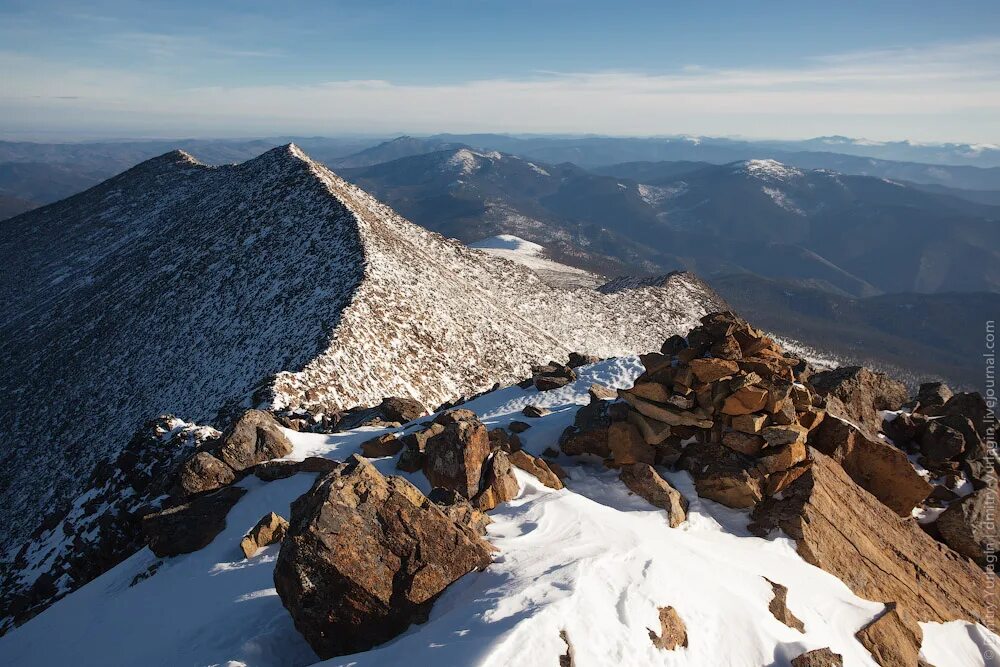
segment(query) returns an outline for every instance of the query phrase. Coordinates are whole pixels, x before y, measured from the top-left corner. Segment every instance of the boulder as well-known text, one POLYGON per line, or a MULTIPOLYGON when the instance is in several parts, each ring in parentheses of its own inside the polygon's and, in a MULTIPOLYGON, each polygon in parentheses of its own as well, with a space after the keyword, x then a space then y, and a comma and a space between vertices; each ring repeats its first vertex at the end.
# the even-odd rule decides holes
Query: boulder
POLYGON ((585 354, 577 352, 570 352, 568 356, 567 366, 574 369, 579 367, 597 363, 602 359, 594 355, 585 354))
POLYGON ((487 428, 474 416, 447 424, 443 430, 427 440, 425 448, 424 472, 432 485, 454 490, 466 498, 472 498, 479 492, 483 466, 491 451, 487 428))
POLYGON ((910 442, 916 439, 922 429, 926 424, 927 418, 921 415, 916 415, 905 413, 899 413, 883 420, 882 430, 899 448, 906 448, 910 442))
POLYGON ((835 460, 817 451, 812 451, 812 464, 778 496, 767 498, 753 510, 750 528, 756 534, 765 536, 778 529, 795 541, 798 553, 808 562, 838 577, 858 596, 871 600, 894 600, 902 611, 921 621, 945 622, 959 620, 982 623, 996 632, 999 626, 982 592, 989 586, 985 573, 930 537, 911 519, 902 519, 856 483, 835 460))
POLYGON ((686 339, 679 335, 672 335, 664 341, 659 352, 666 357, 672 357, 688 346, 686 339))
POLYGON ((695 377, 701 382, 708 383, 716 381, 725 377, 733 376, 739 371, 740 367, 735 361, 712 358, 692 359, 689 363, 690 368, 695 377))
POLYGON ((490 458, 483 470, 483 486, 481 491, 471 499, 472 505, 477 509, 485 512, 493 509, 502 503, 510 501, 516 497, 520 487, 514 474, 508 454, 501 450, 497 450, 490 458))
POLYGON ((612 403, 608 401, 592 400, 589 404, 580 408, 576 413, 573 425, 564 430, 558 442, 563 453, 573 456, 589 454, 605 459, 611 455, 608 443, 608 432, 611 424, 610 407, 612 403))
MULTIPOLYGON (((882 420, 879 414, 879 410, 897 410, 909 399, 905 385, 881 373, 875 372, 863 367, 853 366, 817 373, 810 378, 811 385, 821 396, 838 398, 843 407, 843 414, 836 415, 849 420, 868 431, 870 435, 878 433, 882 420)), ((834 408, 827 408, 835 415, 834 408)))
POLYGON ((660 633, 648 628, 650 639, 655 647, 662 650, 673 650, 679 647, 687 647, 688 641, 685 624, 674 608, 669 606, 659 608, 660 633))
POLYGON ((651 419, 635 411, 629 411, 627 421, 636 426, 646 443, 654 446, 659 445, 665 441, 671 436, 672 432, 670 425, 651 419))
POLYGON ((947 384, 940 382, 921 383, 916 396, 909 404, 918 412, 926 412, 928 409, 943 406, 954 394, 947 384))
POLYGON ((208 545, 226 526, 226 517, 229 511, 246 492, 244 488, 236 486, 228 486, 214 492, 197 496, 185 503, 146 515, 142 520, 142 530, 148 545, 156 556, 165 557, 198 551, 208 545))
POLYGON ((430 438, 444 431, 445 426, 434 421, 427 428, 406 434, 400 437, 403 446, 402 451, 396 463, 396 468, 405 472, 416 472, 424 467, 426 443, 430 438))
POLYGON ((916 621, 898 612, 894 603, 890 603, 882 614, 855 634, 856 638, 871 654, 876 663, 882 667, 911 667, 918 666, 920 662, 920 649, 922 642, 922 630, 916 621))
POLYGON ((251 558, 262 548, 269 545, 280 543, 285 536, 288 526, 287 520, 273 512, 271 512, 261 518, 257 523, 241 540, 240 547, 246 558, 251 558))
POLYGON ((662 384, 655 382, 636 382, 631 388, 620 390, 647 400, 665 403, 670 401, 672 394, 670 390, 662 384))
POLYGON ((804 633, 805 631, 804 625, 787 607, 787 587, 765 578, 772 588, 773 595, 768 608, 772 615, 778 620, 787 626, 804 633))
POLYGON ((647 443, 635 425, 627 422, 614 422, 610 425, 608 433, 608 446, 610 450, 613 465, 618 467, 638 462, 650 464, 654 462, 656 451, 653 446, 647 443))
POLYGON ((386 397, 377 406, 353 408, 341 417, 337 424, 337 430, 347 430, 363 426, 380 426, 384 427, 404 424, 420 417, 427 413, 427 409, 420 402, 410 398, 402 397, 386 397))
POLYGON ((512 433, 519 434, 524 432, 531 428, 531 425, 525 422, 516 420, 510 422, 507 427, 512 433))
POLYGON ((398 477, 384 478, 369 461, 354 455, 342 470, 318 479, 311 490, 293 503, 290 524, 274 568, 274 583, 278 594, 299 631, 321 659, 367 650, 399 635, 413 623, 425 622, 434 601, 446 587, 468 572, 485 569, 491 561, 490 546, 471 529, 455 522, 408 481, 398 477))
POLYGON ((673 426, 693 426, 706 429, 713 427, 713 421, 705 416, 694 411, 686 411, 675 407, 646 400, 626 390, 619 390, 619 396, 625 400, 633 409, 654 420, 673 426))
POLYGON ((474 421, 478 420, 478 416, 471 410, 459 408, 460 409, 452 409, 442 412, 435 417, 432 423, 445 426, 465 421, 474 421))
POLYGON ((709 442, 687 447, 679 464, 692 475, 698 495, 729 507, 741 509, 752 507, 762 499, 763 495, 764 478, 755 466, 755 461, 720 444, 709 442))
POLYGON ((960 554, 986 567, 990 548, 995 549, 1000 542, 1000 523, 997 519, 1000 508, 1000 496, 995 485, 977 491, 956 502, 951 503, 935 522, 935 526, 945 543, 960 554))
POLYGON ((338 469, 343 463, 322 457, 312 456, 299 461, 278 460, 274 461, 265 461, 253 467, 253 474, 263 481, 269 482, 290 477, 299 473, 327 473, 338 469))
POLYGON ((490 430, 488 434, 490 442, 491 450, 495 451, 499 449, 509 453, 515 451, 520 450, 522 446, 520 439, 517 435, 502 428, 496 428, 490 430))
POLYGON ((648 501, 649 503, 666 511, 668 522, 671 528, 676 528, 686 520, 688 503, 684 496, 659 475, 653 467, 645 463, 634 463, 621 467, 620 479, 632 492, 648 501))
POLYGON ((525 417, 532 418, 541 418, 551 413, 549 409, 531 404, 529 404, 522 409, 522 413, 525 417))
POLYGON ((954 394, 943 406, 927 411, 933 416, 958 415, 970 419, 980 438, 984 440, 988 440, 988 431, 989 427, 996 428, 996 418, 981 395, 977 392, 968 393, 962 392, 954 394))
POLYGON ((510 463, 516 467, 536 477, 544 485, 557 490, 565 487, 560 478, 544 460, 533 456, 522 450, 518 450, 509 455, 510 463))
POLYGON ((836 418, 828 418, 810 435, 809 444, 825 454, 833 457, 854 481, 877 498, 900 516, 909 516, 913 508, 932 492, 931 484, 915 470, 903 451, 884 441, 872 439, 854 426, 836 418))
POLYGON ((767 444, 767 447, 777 447, 790 444, 799 443, 804 443, 808 435, 808 429, 798 424, 771 426, 761 429, 760 434, 767 444))
POLYGON ((610 400, 617 398, 617 391, 606 386, 594 383, 589 387, 588 392, 591 401, 610 400))
POLYGON ((765 455, 759 458, 756 463, 757 467, 763 474, 768 475, 786 470, 806 460, 807 452, 805 442, 797 441, 777 447, 769 447, 762 451, 765 455))
POLYGON ((203 451, 195 454, 181 465, 177 473, 175 485, 171 494, 178 497, 186 497, 220 488, 231 484, 236 480, 236 476, 232 468, 208 452, 203 451))
POLYGON ((765 443, 764 439, 758 435, 750 434, 735 430, 724 432, 722 436, 722 444, 739 453, 748 456, 755 456, 760 453, 765 443))
POLYGON ((759 414, 748 414, 744 415, 739 415, 733 418, 731 424, 733 429, 748 434, 757 434, 761 432, 767 423, 769 418, 767 415, 759 414))
POLYGON ((791 660, 791 667, 843 667, 843 660, 841 655, 833 652, 828 648, 816 649, 800 655, 791 660))
POLYGON ((724 414, 733 416, 738 415, 744 415, 760 411, 764 409, 768 400, 768 390, 751 385, 739 388, 735 392, 725 399, 721 412, 724 414))
POLYGON ((285 457, 293 451, 292 444, 284 434, 275 418, 269 413, 258 410, 248 410, 242 414, 224 436, 223 443, 214 454, 235 471, 239 472, 267 460, 285 457))
POLYGON ((920 433, 919 438, 920 451, 931 465, 947 461, 958 457, 963 451, 965 447, 965 438, 960 432, 942 423, 938 420, 932 420, 926 424, 920 433))
POLYGON ((386 433, 370 439, 362 443, 360 447, 362 455, 368 458, 380 458, 396 455, 404 447, 403 442, 399 439, 395 433, 386 433))
POLYGON ((485 513, 473 507, 469 501, 452 490, 435 487, 427 497, 440 508, 447 516, 458 524, 469 528, 478 535, 485 536, 487 532, 487 527, 493 520, 485 513))

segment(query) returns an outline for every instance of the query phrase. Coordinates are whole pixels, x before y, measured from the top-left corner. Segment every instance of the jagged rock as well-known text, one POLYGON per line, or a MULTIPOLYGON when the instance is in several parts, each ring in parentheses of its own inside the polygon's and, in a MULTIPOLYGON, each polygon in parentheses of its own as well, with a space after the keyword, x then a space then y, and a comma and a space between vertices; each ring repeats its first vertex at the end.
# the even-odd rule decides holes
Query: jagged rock
POLYGON ((470 571, 484 568, 491 562, 490 547, 473 530, 452 520, 407 480, 397 477, 384 478, 368 461, 355 455, 342 470, 319 479, 310 491, 293 503, 290 524, 274 569, 275 588, 298 629, 321 659, 367 650, 404 632, 411 624, 425 621, 435 598, 450 584, 470 571))
POLYGON ((757 469, 754 460, 741 455, 722 445, 710 443, 700 443, 697 447, 687 446, 679 464, 692 475, 698 495, 733 508, 746 508, 755 506, 763 497, 763 477, 757 469))
POLYGON ((487 527, 492 521, 488 514, 477 509, 466 499, 452 490, 435 487, 427 497, 433 502, 451 519, 460 525, 466 526, 478 535, 485 536, 487 532, 487 527))
POLYGON ((882 430, 897 446, 904 448, 917 437, 921 430, 926 424, 927 418, 921 415, 917 415, 905 413, 899 413, 883 421, 882 430))
POLYGON ((872 371, 864 367, 854 367, 840 368, 815 374, 810 379, 811 386, 823 397, 833 396, 841 402, 844 414, 837 415, 852 421, 872 434, 877 434, 882 423, 878 410, 898 410, 908 399, 908 394, 904 385, 883 374, 872 371))
POLYGON ((876 663, 882 667, 915 667, 920 661, 920 649, 922 642, 922 631, 916 621, 898 612, 894 603, 890 603, 881 615, 856 633, 856 638, 871 654, 876 663))
POLYGON ((675 355, 688 346, 685 338, 679 335, 673 335, 666 339, 662 345, 660 351, 661 354, 667 357, 675 355))
POLYGON ((912 407, 914 412, 925 412, 929 409, 943 406, 953 396, 953 392, 947 384, 940 382, 930 382, 921 384, 913 401, 910 401, 908 405, 912 407))
POLYGON ((914 468, 902 451, 885 442, 871 439, 860 430, 840 419, 828 418, 810 435, 809 444, 824 453, 834 458, 853 480, 900 516, 908 516, 913 508, 930 494, 932 487, 914 468))
POLYGON ((533 456, 522 450, 518 450, 509 455, 510 463, 516 467, 535 476, 544 485, 550 488, 557 489, 563 489, 564 485, 561 480, 544 460, 533 456))
POLYGON ((740 367, 735 361, 721 359, 707 358, 702 359, 693 359, 689 364, 691 370, 696 378, 702 382, 709 383, 734 375, 739 371, 740 367))
POLYGON ((574 369, 579 367, 597 363, 602 359, 595 355, 584 354, 577 352, 570 352, 568 356, 567 366, 574 369))
POLYGON ((764 439, 760 436, 738 431, 725 431, 722 436, 722 444, 741 454, 749 456, 755 456, 760 453, 765 443, 764 439))
POLYGON ((818 451, 813 451, 810 468, 784 489, 781 495, 766 499, 753 510, 750 529, 760 536, 779 528, 796 543, 798 553, 808 562, 838 577, 858 596, 872 600, 895 600, 902 611, 921 621, 947 622, 953 620, 979 622, 996 631, 998 622, 989 612, 983 591, 989 585, 985 573, 924 533, 913 520, 901 518, 853 481, 837 462, 818 451))
POLYGON ((748 434, 756 434, 760 433, 768 422, 768 416, 760 414, 750 414, 746 415, 740 415, 733 418, 732 423, 732 428, 738 431, 748 434))
POLYGON ((687 647, 688 639, 685 624, 673 607, 668 606, 659 608, 660 631, 658 635, 653 629, 648 629, 650 639, 656 648, 664 650, 673 650, 679 647, 687 647))
POLYGON ((217 489, 233 483, 236 479, 234 471, 226 464, 208 452, 198 452, 182 464, 177 473, 177 481, 171 494, 181 498, 217 489))
POLYGON ((291 453, 293 449, 292 444, 282 432, 276 420, 269 413, 258 410, 247 410, 225 434, 222 445, 215 453, 217 457, 237 472, 242 471, 264 461, 284 457, 291 453))
POLYGON ((483 466, 490 453, 490 444, 487 429, 470 411, 470 417, 446 424, 444 430, 428 439, 425 446, 424 472, 433 486, 438 486, 454 490, 467 498, 472 498, 479 492, 483 466))
POLYGON ((589 404, 579 409, 576 414, 573 425, 564 430, 559 441, 560 448, 564 454, 575 456, 585 454, 592 454, 603 459, 609 458, 611 454, 608 442, 608 433, 611 423, 610 408, 613 404, 607 401, 592 400, 589 404))
POLYGON ((531 425, 525 422, 515 420, 509 423, 507 428, 512 432, 516 434, 519 434, 524 432, 531 428, 531 425))
POLYGON ((976 392, 969 393, 961 392, 955 394, 942 406, 929 410, 928 414, 932 416, 958 415, 970 419, 981 439, 986 440, 989 427, 996 428, 996 418, 981 395, 976 392))
POLYGON ((684 496, 659 475, 653 467, 645 463, 632 463, 622 467, 620 477, 623 483, 634 493, 645 499, 653 505, 666 511, 668 522, 671 528, 676 528, 686 520, 688 503, 684 496))
POLYGON ((142 529, 148 545, 155 555, 161 557, 173 556, 197 551, 208 545, 226 527, 226 517, 229 511, 246 492, 246 489, 236 486, 228 486, 212 493, 194 497, 186 503, 146 515, 142 520, 142 529))
POLYGON ((471 421, 478 420, 478 416, 471 410, 461 408, 459 409, 451 409, 439 414, 434 418, 433 423, 445 426, 465 421, 471 421))
POLYGON ((299 473, 328 473, 337 469, 343 464, 335 460, 312 456, 300 461, 288 461, 284 460, 266 461, 256 465, 253 469, 253 474, 263 481, 273 481, 290 477, 299 473))
POLYGON ((525 417, 532 418, 541 418, 551 413, 549 409, 531 404, 529 404, 522 409, 522 413, 525 417))
POLYGON ((617 398, 617 391, 606 386, 594 383, 589 387, 588 392, 591 401, 610 400, 617 398))
POLYGON ((769 447, 763 450, 766 455, 760 457, 756 463, 757 467, 763 474, 768 475, 786 470, 806 460, 807 454, 805 443, 801 441, 797 441, 777 447, 769 447))
POLYGON ((721 410, 723 414, 735 416, 738 415, 745 415, 763 410, 768 400, 768 391, 759 387, 751 385, 739 388, 734 393, 727 397, 721 410))
POLYGON ((968 496, 950 504, 946 510, 936 519, 935 526, 945 543, 960 554, 973 560, 985 567, 991 548, 995 549, 1000 542, 1000 524, 997 520, 997 513, 1000 506, 1000 496, 996 487, 992 486, 979 490, 968 496))
POLYGON ((791 660, 792 667, 843 667, 843 660, 841 655, 833 652, 828 648, 822 648, 807 652, 796 657, 791 660))
POLYGON ((534 381, 535 388, 539 391, 549 391, 561 388, 573 382, 569 378, 560 376, 551 376, 545 375, 537 377, 534 381))
POLYGON ((614 466, 618 467, 638 462, 650 464, 654 462, 656 450, 644 440, 638 429, 631 422, 613 422, 609 428, 608 435, 608 444, 614 466))
POLYGON ((782 623, 801 632, 805 632, 804 624, 787 608, 787 587, 765 578, 771 586, 773 595, 768 607, 773 616, 782 623))
POLYGON ((415 472, 423 468, 425 461, 425 452, 427 440, 444 431, 445 426, 437 422, 433 422, 424 429, 403 435, 400 439, 403 445, 403 449, 396 463, 396 468, 406 472, 415 472))
POLYGON ((481 511, 490 511, 502 503, 510 501, 516 497, 520 488, 515 475, 514 475, 508 453, 498 449, 491 457, 483 468, 483 489, 471 499, 472 506, 481 511))
POLYGON ((811 464, 809 459, 783 470, 776 471, 767 476, 765 488, 765 497, 771 497, 782 492, 788 486, 806 472, 811 464))
POLYGON ((426 414, 427 410, 423 404, 413 399, 405 397, 384 397, 379 404, 372 407, 363 407, 353 408, 341 417, 336 426, 339 431, 348 430, 364 426, 371 426, 382 427, 397 426, 414 420, 426 414))
POLYGON ((502 428, 496 428, 489 431, 489 437, 491 450, 502 450, 508 453, 520 450, 522 446, 520 439, 517 435, 502 428))
POLYGON ((798 424, 771 426, 761 429, 760 434, 766 442, 768 447, 776 447, 796 443, 804 443, 808 435, 808 429, 798 424))
POLYGON ((362 455, 368 458, 378 458, 392 456, 398 453, 404 446, 402 441, 393 433, 387 433, 372 438, 362 443, 361 448, 362 455))
POLYGON ((919 441, 921 452, 931 464, 947 461, 960 455, 965 447, 965 438, 960 432, 942 423, 938 420, 932 420, 925 425, 920 434, 919 441))
POLYGON ((281 542, 285 535, 288 527, 288 521, 274 512, 271 512, 261 518, 257 523, 241 540, 240 547, 246 558, 251 558, 263 547, 281 542))

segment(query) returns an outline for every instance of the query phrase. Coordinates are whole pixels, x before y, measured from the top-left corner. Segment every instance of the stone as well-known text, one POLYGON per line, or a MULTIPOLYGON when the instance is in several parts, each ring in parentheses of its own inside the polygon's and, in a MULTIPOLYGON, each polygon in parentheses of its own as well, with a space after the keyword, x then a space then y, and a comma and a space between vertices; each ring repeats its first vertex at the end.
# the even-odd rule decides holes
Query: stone
POLYGON ((798 415, 798 423, 809 431, 811 431, 818 427, 822 422, 826 415, 826 411, 820 408, 809 406, 802 414, 798 415))
POLYGON ((808 562, 841 579, 857 595, 868 600, 894 600, 911 618, 940 623, 956 620, 978 621, 996 631, 998 624, 982 592, 990 585, 984 572, 929 536, 912 520, 904 520, 857 484, 834 459, 814 450, 809 468, 777 496, 765 499, 752 511, 750 529, 757 535, 765 536, 778 529, 795 541, 798 553, 808 562))
POLYGON ((787 425, 769 426, 761 429, 760 434, 766 442, 768 447, 777 447, 793 443, 804 443, 808 435, 808 429, 798 424, 791 424, 787 425))
POLYGON ((882 614, 855 634, 856 638, 869 652, 880 667, 908 667, 917 666, 920 661, 920 649, 922 642, 922 631, 916 621, 905 617, 898 612, 894 603, 890 603, 882 614))
POLYGON ((770 497, 780 493, 809 469, 810 463, 808 457, 806 460, 789 468, 772 473, 767 476, 765 488, 765 496, 770 497))
POLYGON ((176 482, 171 494, 182 498, 217 489, 231 484, 236 480, 236 476, 232 468, 208 452, 203 451, 195 454, 184 462, 180 467, 176 476, 176 482))
POLYGON ((646 442, 635 425, 629 422, 613 422, 610 427, 608 433, 608 444, 614 466, 619 467, 639 462, 650 464, 655 461, 655 448, 646 442))
POLYGON ((564 488, 564 485, 560 478, 543 459, 533 456, 522 450, 519 450, 509 455, 510 463, 516 467, 536 477, 545 486, 556 490, 564 488))
POLYGON ((932 492, 931 484, 915 470, 904 452, 884 441, 874 440, 857 428, 838 418, 829 417, 810 435, 809 444, 825 454, 833 457, 853 480, 900 516, 909 516, 913 508, 932 492))
POLYGON ((761 432, 768 420, 768 416, 759 414, 736 415, 732 421, 732 428, 738 431, 749 434, 757 434, 761 432))
POLYGON ((426 414, 427 410, 424 405, 414 399, 406 397, 388 397, 383 399, 377 408, 382 419, 387 422, 397 422, 404 424, 414 420, 426 414))
POLYGON ((549 391, 561 388, 571 383, 572 381, 566 377, 556 376, 539 376, 534 381, 535 388, 539 391, 549 391))
POLYGON ((442 431, 426 440, 423 471, 433 487, 438 486, 454 490, 466 498, 473 498, 479 491, 483 468, 491 450, 487 429, 476 417, 448 423, 442 431))
POLYGON ((671 436, 671 428, 669 425, 649 418, 636 411, 630 411, 627 420, 638 428, 646 443, 655 446, 662 443, 671 436))
POLYGON ((594 383, 589 387, 588 392, 591 401, 612 400, 617 399, 617 391, 606 386, 594 383))
POLYGON ((647 400, 663 403, 668 402, 671 397, 671 391, 661 384, 653 382, 638 382, 632 387, 623 391, 647 400))
POLYGON ((490 443, 491 451, 502 450, 508 453, 515 451, 520 450, 522 446, 520 439, 517 435, 502 428, 493 428, 488 433, 490 443))
POLYGON ((446 427, 442 424, 433 421, 427 428, 402 435, 399 439, 404 446, 396 463, 396 468, 405 472, 415 472, 423 469, 426 457, 425 453, 427 441, 433 436, 443 432, 446 427))
POLYGON ((681 411, 676 408, 651 402, 624 391, 619 391, 619 395, 633 408, 642 414, 657 421, 673 426, 694 426, 700 428, 711 428, 714 422, 710 419, 700 416, 693 411, 681 411))
POLYGON ((659 634, 652 629, 648 629, 650 638, 655 648, 663 650, 674 650, 678 647, 687 647, 688 639, 685 625, 674 607, 658 607, 660 626, 659 634))
POLYGON ((285 460, 265 461, 253 467, 253 474, 263 481, 269 482, 290 477, 299 473, 327 473, 338 469, 343 463, 330 459, 313 456, 300 461, 289 461, 285 460))
POLYGON ((394 456, 402 450, 404 445, 395 433, 387 433, 372 438, 362 443, 361 448, 362 455, 368 458, 379 458, 383 457, 394 456))
POLYGON ((920 384, 915 400, 911 402, 918 412, 925 412, 929 408, 933 408, 943 406, 954 394, 948 385, 942 382, 930 382, 920 384))
POLYGON ((454 491, 437 487, 428 494, 428 499, 437 505, 447 516, 458 524, 467 527, 480 536, 486 536, 488 525, 492 523, 492 519, 486 513, 474 508, 469 501, 454 491))
POLYGON ((757 467, 765 475, 786 470, 806 460, 807 456, 805 441, 797 441, 777 447, 769 447, 762 451, 765 455, 757 459, 757 467))
POLYGON ((664 341, 659 352, 666 357, 672 357, 688 346, 686 339, 679 335, 672 335, 664 341))
POLYGON ((245 493, 246 489, 236 486, 228 486, 213 492, 196 496, 186 503, 148 514, 142 518, 142 529, 147 544, 156 556, 163 557, 173 556, 198 551, 212 542, 217 535, 225 529, 227 513, 245 493))
POLYGON ((597 363, 601 360, 599 356, 584 354, 577 352, 569 352, 567 366, 574 369, 580 367, 597 363))
POLYGON ((942 462, 958 457, 965 448, 965 437, 958 431, 943 424, 938 420, 932 420, 925 425, 919 436, 920 451, 931 464, 942 462))
POLYGON ((353 455, 342 470, 320 478, 307 493, 293 503, 289 527, 279 553, 273 574, 276 591, 301 634, 321 659, 364 651, 398 636, 414 623, 425 622, 435 599, 452 583, 470 571, 483 569, 491 563, 491 548, 475 531, 454 521, 403 477, 383 477, 368 460, 353 455))
POLYGON ((883 420, 882 431, 899 447, 904 448, 915 439, 926 424, 927 419, 920 415, 913 415, 906 413, 899 413, 883 420))
POLYGON ((684 496, 659 475, 653 467, 645 463, 632 463, 621 467, 620 479, 632 492, 648 501, 649 503, 666 511, 668 523, 671 528, 676 528, 686 520, 687 514, 688 502, 684 496))
POLYGON ((789 627, 797 630, 803 633, 805 632, 804 624, 787 608, 787 587, 765 578, 772 588, 773 595, 768 607, 773 616, 779 621, 789 627))
POLYGON ((755 456, 759 454, 765 443, 763 438, 757 435, 750 434, 739 431, 725 431, 722 436, 722 444, 739 453, 749 456, 755 456))
POLYGON ((246 558, 251 558, 262 548, 269 545, 280 543, 285 536, 288 525, 287 520, 272 511, 259 520, 255 526, 243 537, 240 543, 240 547, 246 558))
POLYGON ((703 358, 701 359, 693 359, 689 363, 692 372, 699 381, 709 383, 727 377, 735 375, 739 370, 739 365, 734 361, 722 359, 710 358, 703 358))
POLYGON ((743 355, 741 348, 734 336, 725 336, 710 346, 709 351, 713 357, 730 360, 734 360, 741 359, 743 355))
POLYGON ((909 399, 905 385, 888 377, 884 374, 872 371, 864 367, 855 366, 835 369, 818 373, 809 378, 811 385, 822 397, 834 396, 843 404, 844 414, 836 415, 849 420, 866 430, 871 435, 878 433, 882 420, 879 414, 879 410, 897 410, 909 399))
POLYGON ((447 426, 451 424, 455 424, 466 421, 478 421, 478 416, 473 411, 466 409, 460 408, 458 409, 451 409, 441 413, 434 418, 433 423, 447 426))
POLYGON ((591 454, 604 459, 610 457, 610 450, 608 446, 608 430, 611 424, 610 407, 615 404, 607 401, 592 400, 589 404, 580 408, 575 415, 573 425, 564 430, 559 441, 560 448, 565 454, 574 456, 585 454, 591 454))
POLYGON ((977 392, 961 392, 954 394, 942 407, 930 409, 931 416, 960 415, 971 420, 980 438, 984 440, 988 440, 988 428, 996 429, 997 423, 996 418, 981 395, 977 392))
POLYGON ((524 432, 531 428, 531 425, 525 422, 516 420, 510 422, 507 427, 512 433, 519 434, 524 432))
POLYGON ((833 652, 828 648, 816 649, 800 655, 791 660, 791 667, 843 667, 843 659, 841 655, 833 652))
POLYGON ((258 410, 246 410, 225 434, 221 446, 214 454, 236 472, 242 471, 266 460, 281 458, 291 453, 293 449, 292 444, 284 434, 275 418, 269 413, 258 410))
POLYGON ((531 418, 541 418, 551 413, 549 409, 531 404, 527 404, 522 410, 522 414, 526 417, 531 418))
POLYGON ((501 504, 515 498, 520 490, 519 484, 513 472, 508 454, 501 449, 493 453, 483 469, 483 489, 471 499, 472 506, 481 511, 489 511, 501 504))
POLYGON ((752 507, 762 499, 764 478, 756 468, 754 460, 739 454, 720 444, 707 442, 687 447, 679 463, 684 469, 688 470, 694 479, 696 491, 700 497, 715 501, 728 507, 740 509, 752 507))
POLYGON ((726 398, 721 411, 724 414, 733 416, 740 415, 745 415, 763 410, 767 402, 768 394, 767 390, 752 385, 740 388, 726 398))
POLYGON ((958 553, 986 567, 991 548, 995 550, 1000 543, 1000 523, 997 519, 1000 508, 1000 496, 995 485, 977 491, 951 504, 936 520, 935 525, 943 541, 958 553))

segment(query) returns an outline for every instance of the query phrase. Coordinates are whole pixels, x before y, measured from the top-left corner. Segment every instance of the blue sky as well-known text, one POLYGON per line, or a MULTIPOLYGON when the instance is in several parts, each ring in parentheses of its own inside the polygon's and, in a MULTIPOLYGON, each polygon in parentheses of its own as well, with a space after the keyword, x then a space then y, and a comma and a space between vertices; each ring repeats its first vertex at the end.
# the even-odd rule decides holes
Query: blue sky
POLYGON ((1000 143, 1000 2, 601 2, 577 1, 497 2, 485 0, 410 2, 71 2, 0 0, 0 136, 209 136, 466 131, 558 132, 627 135, 690 134, 793 138, 833 133, 873 138, 1000 143))

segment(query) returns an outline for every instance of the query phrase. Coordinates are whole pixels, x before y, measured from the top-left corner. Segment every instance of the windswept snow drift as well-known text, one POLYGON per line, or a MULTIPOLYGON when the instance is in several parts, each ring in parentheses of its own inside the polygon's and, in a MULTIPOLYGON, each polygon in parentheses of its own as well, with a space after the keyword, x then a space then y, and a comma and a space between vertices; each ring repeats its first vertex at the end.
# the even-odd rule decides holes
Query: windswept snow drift
POLYGON ((503 234, 483 239, 470 245, 470 247, 482 250, 491 255, 507 259, 526 267, 535 273, 547 284, 554 287, 571 288, 575 287, 592 288, 598 287, 608 281, 604 277, 549 259, 543 246, 509 234, 503 234))
MULTIPOLYGON (((614 473, 600 466, 561 457, 570 475, 566 490, 552 491, 518 470, 521 494, 493 512, 488 538, 499 550, 493 566, 456 581, 436 602, 428 622, 371 651, 326 661, 327 666, 460 665, 555 665, 566 650, 560 631, 571 641, 576 667, 687 665, 693 667, 783 665, 805 650, 828 646, 845 657, 845 665, 876 665, 852 635, 879 612, 883 605, 855 597, 841 581, 801 560, 790 540, 753 538, 746 530, 747 515, 698 498, 686 473, 664 473, 691 501, 688 523, 670 530, 664 513, 629 493, 614 473), (674 606, 686 624, 690 646, 672 652, 654 649, 647 628, 657 629, 657 606, 674 606), (804 635, 782 624, 767 612, 772 590, 765 577, 788 587, 788 608, 806 625, 804 635)), ((0 663, 23 665, 162 665, 299 666, 318 660, 294 628, 270 580, 278 546, 267 547, 252 559, 241 558, 238 539, 267 511, 288 515, 290 502, 310 487, 314 475, 301 475, 266 484, 251 477, 240 483, 249 490, 229 514, 227 529, 202 551, 164 560, 152 577, 140 579, 158 561, 147 548, 0 640, 0 663)), ((613 359, 581 369, 579 380, 564 388, 544 393, 512 387, 494 391, 467 404, 491 427, 508 424, 528 402, 553 410, 522 435, 525 448, 535 454, 552 445, 583 402, 591 382, 627 388, 642 369, 637 358, 613 359)), ((998 638, 968 623, 924 624, 924 655, 938 667, 985 665, 983 651, 1000 649, 998 638)), ((290 459, 319 454, 342 460, 380 430, 361 429, 334 435, 287 433, 296 447, 290 459)), ((393 457, 375 461, 384 474, 396 474, 393 457)), ((419 473, 406 476, 426 492, 427 480, 419 473)))

